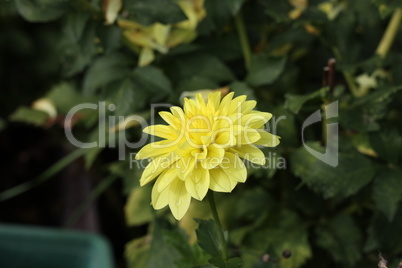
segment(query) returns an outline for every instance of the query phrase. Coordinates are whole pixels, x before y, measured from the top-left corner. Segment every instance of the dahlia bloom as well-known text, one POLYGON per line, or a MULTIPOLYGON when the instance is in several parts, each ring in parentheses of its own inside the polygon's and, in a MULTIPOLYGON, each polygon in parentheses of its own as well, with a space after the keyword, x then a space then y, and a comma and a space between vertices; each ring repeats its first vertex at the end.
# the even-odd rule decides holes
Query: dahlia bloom
POLYGON ((256 164, 265 165, 265 157, 263 153, 257 146, 264 146, 273 147, 279 144, 279 137, 263 130, 265 123, 271 118, 272 114, 253 110, 257 102, 252 100, 247 101, 245 95, 233 98, 234 93, 230 93, 221 100, 221 92, 216 92, 208 95, 206 102, 199 93, 195 99, 184 99, 184 110, 176 106, 170 108, 170 112, 159 112, 160 115, 168 125, 157 125, 149 126, 142 131, 146 133, 163 138, 164 140, 151 143, 143 147, 136 155, 136 159, 150 158, 151 162, 145 169, 140 180, 141 187, 157 178, 152 191, 152 204, 155 209, 161 209, 168 205, 175 218, 179 221, 188 210, 192 197, 200 201, 206 196, 208 189, 219 192, 231 192, 239 182, 244 183, 247 178, 247 169, 241 158, 256 164))

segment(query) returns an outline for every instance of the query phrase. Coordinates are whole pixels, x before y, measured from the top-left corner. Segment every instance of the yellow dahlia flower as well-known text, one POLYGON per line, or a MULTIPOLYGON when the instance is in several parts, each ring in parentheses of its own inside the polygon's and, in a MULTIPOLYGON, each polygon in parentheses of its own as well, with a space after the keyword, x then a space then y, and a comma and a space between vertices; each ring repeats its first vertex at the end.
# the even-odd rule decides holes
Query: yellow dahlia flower
POLYGON ((168 125, 155 125, 145 128, 144 132, 165 139, 145 146, 136 154, 136 159, 150 158, 151 162, 145 169, 140 180, 141 187, 157 178, 152 191, 152 204, 155 209, 161 209, 168 205, 175 218, 180 220, 188 210, 192 198, 202 200, 206 195, 209 189, 219 192, 231 192, 239 182, 244 183, 247 178, 247 170, 242 158, 256 164, 265 165, 265 157, 263 153, 257 146, 264 146, 273 147, 279 144, 279 137, 264 131, 264 124, 271 118, 272 114, 253 110, 257 102, 252 100, 247 101, 245 95, 233 98, 234 93, 230 93, 221 100, 221 92, 216 92, 208 95, 206 102, 199 93, 195 99, 185 99, 184 110, 175 106, 170 108, 170 112, 159 112, 160 115, 168 125))

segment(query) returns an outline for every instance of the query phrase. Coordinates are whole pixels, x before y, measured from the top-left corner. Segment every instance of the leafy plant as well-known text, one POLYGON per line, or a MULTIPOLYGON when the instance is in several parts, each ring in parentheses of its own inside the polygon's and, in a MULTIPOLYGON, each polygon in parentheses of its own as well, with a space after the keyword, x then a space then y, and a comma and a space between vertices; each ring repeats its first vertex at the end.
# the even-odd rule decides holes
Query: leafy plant
POLYGON ((121 179, 124 186, 123 194, 128 196, 125 211, 128 225, 142 231, 141 235, 129 237, 125 254, 128 267, 298 267, 376 267, 380 251, 396 267, 402 255, 402 210, 401 201, 402 192, 401 88, 401 39, 402 2, 389 0, 288 0, 204 0, 102 0, 17 0, 0 2, 0 21, 9 26, 1 26, 0 47, 5 59, 0 62, 0 76, 6 90, 2 99, 0 132, 17 120, 45 128, 63 128, 71 130, 75 138, 81 142, 102 144, 99 133, 106 136, 105 146, 77 150, 66 140, 60 141, 73 152, 30 183, 18 186, 0 194, 0 200, 5 200, 23 192, 48 179, 78 157, 84 156, 87 167, 105 179, 88 199, 93 200, 115 179, 121 179), (222 247, 217 243, 218 233, 205 202, 193 202, 184 218, 178 223, 165 209, 153 213, 149 188, 140 188, 138 183, 143 167, 134 163, 132 155, 140 149, 126 148, 125 143, 138 141, 141 137, 141 120, 125 120, 140 117, 150 122, 154 112, 150 112, 151 105, 157 103, 181 105, 182 97, 203 90, 231 91, 257 101, 258 110, 270 112, 274 115, 268 130, 281 136, 281 147, 263 150, 269 160, 265 168, 251 167, 247 183, 240 185, 230 194, 217 194, 216 199, 228 248, 228 258, 222 258, 222 247), (311 154, 311 150, 323 155, 327 147, 339 143, 339 161, 336 167, 327 164, 311 154), (66 126, 65 119, 71 109, 82 103, 91 103, 97 107, 78 110, 66 126), (317 110, 322 123, 303 127, 305 120, 317 110), (326 106, 338 101, 338 117, 326 117, 326 106), (328 124, 339 124, 339 140, 326 133, 328 124), (106 118, 118 118, 102 126, 98 118, 101 107, 105 109, 106 118), (106 147, 113 153, 112 160, 101 155, 106 147), (23 96, 13 95, 13 89, 22 90, 23 96), (16 71, 26 69, 35 71, 20 74, 16 71))

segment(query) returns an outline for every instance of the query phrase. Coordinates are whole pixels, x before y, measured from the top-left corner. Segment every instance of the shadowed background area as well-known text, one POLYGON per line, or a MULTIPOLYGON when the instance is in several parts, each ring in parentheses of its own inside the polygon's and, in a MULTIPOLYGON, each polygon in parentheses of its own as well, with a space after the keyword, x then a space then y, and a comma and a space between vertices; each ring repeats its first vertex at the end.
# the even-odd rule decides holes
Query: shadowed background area
POLYGON ((211 221, 194 221, 212 218, 207 201, 192 200, 189 211, 179 223, 167 208, 155 211, 151 205, 151 185, 140 187, 139 180, 144 167, 133 160, 133 156, 140 148, 118 147, 125 142, 136 142, 143 136, 140 123, 118 124, 119 118, 141 117, 149 124, 166 124, 156 112, 169 110, 164 106, 151 110, 153 104, 162 103, 181 106, 184 98, 219 91, 224 95, 230 92, 258 101, 256 109, 274 114, 267 127, 282 138, 278 147, 263 149, 268 162, 266 168, 250 167, 246 183, 237 185, 232 193, 216 193, 217 207, 224 229, 228 231, 228 267, 256 268, 263 267, 375 267, 381 264, 380 252, 391 268, 397 268, 402 259, 402 172, 400 168, 402 159, 401 113, 402 99, 401 2, 390 0, 233 0, 229 1, 201 0, 0 0, 0 223, 12 226, 25 225, 27 234, 34 227, 81 231, 104 236, 110 245, 115 266, 132 268, 199 267, 220 266, 217 236, 199 236, 200 232, 215 234, 211 221), (313 156, 305 146, 323 154, 328 146, 339 143, 339 164, 334 168, 313 156), (65 130, 71 131, 76 139, 83 142, 99 142, 100 135, 110 142, 106 147, 77 148, 66 137, 65 130), (316 111, 321 111, 322 120, 304 129, 305 145, 301 140, 303 122, 316 111), (84 103, 97 105, 95 109, 79 109, 69 124, 64 124, 68 111, 84 103), (339 105, 338 118, 325 118, 324 107, 337 101, 339 105), (338 123, 339 140, 326 135, 327 125, 338 123), (99 122, 100 115, 105 115, 106 127, 99 122), (104 103, 107 108, 104 113, 99 109, 104 103))

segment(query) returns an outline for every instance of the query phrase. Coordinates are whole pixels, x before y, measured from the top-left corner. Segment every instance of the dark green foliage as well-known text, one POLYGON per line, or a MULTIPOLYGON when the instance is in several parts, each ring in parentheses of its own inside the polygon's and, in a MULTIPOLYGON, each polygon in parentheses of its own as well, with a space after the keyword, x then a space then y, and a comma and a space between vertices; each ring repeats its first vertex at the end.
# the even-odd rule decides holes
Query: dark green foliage
POLYGON ((31 22, 46 22, 58 19, 60 17, 68 10, 68 2, 65 0, 34 0, 36 1, 28 0, 16 0, 16 6, 20 14, 27 20, 31 22))
POLYGON ((137 21, 142 24, 149 25, 157 22, 165 24, 176 23, 182 21, 186 19, 186 17, 182 10, 175 4, 173 0, 124 0, 124 8, 128 13, 130 18, 137 21))
MULTIPOLYGON (((282 137, 278 148, 263 149, 271 164, 265 168, 249 167, 247 182, 236 187, 231 194, 216 194, 218 206, 229 247, 227 260, 223 259, 217 227, 206 212, 192 208, 206 217, 199 220, 196 232, 192 219, 184 219, 180 226, 173 221, 168 210, 153 211, 149 205, 151 188, 139 188, 139 178, 143 170, 129 153, 136 153, 138 148, 126 148, 124 160, 117 160, 120 133, 131 143, 142 138, 139 122, 119 130, 116 122, 100 130, 98 110, 88 109, 80 110, 71 126, 77 139, 84 141, 99 141, 99 130, 114 142, 107 148, 93 148, 85 152, 85 167, 102 177, 116 176, 122 180, 122 195, 130 196, 126 205, 127 223, 134 229, 138 227, 141 237, 127 237, 126 259, 129 268, 202 267, 284 268, 313 267, 377 267, 379 251, 389 259, 389 268, 395 268, 402 253, 402 123, 402 40, 400 28, 386 58, 375 53, 393 13, 402 6, 402 0, 378 0, 306 1, 306 6, 298 8, 288 0, 205 0, 206 17, 199 22, 195 30, 197 35, 192 42, 156 50, 154 62, 146 66, 138 66, 140 47, 128 42, 118 24, 105 25, 102 3, 118 1, 49 0, 0 1, 0 78, 2 82, 0 114, 0 132, 19 121, 45 128, 50 133, 60 126, 70 109, 80 103, 106 104, 116 108, 105 111, 107 116, 126 116, 138 115, 150 122, 150 105, 157 103, 180 105, 182 92, 229 87, 237 95, 244 95, 257 101, 258 110, 273 113, 268 130, 282 137), (326 125, 339 123, 339 163, 335 168, 312 155, 311 150, 323 155, 337 140, 326 138, 326 125), (245 35, 250 46, 250 63, 245 65, 244 47, 239 40, 239 18, 244 18, 245 35), (46 98, 57 112, 55 118, 31 105, 34 101, 46 98), (306 144, 302 144, 302 127, 306 119, 318 110, 322 120, 303 129, 306 144), (326 118, 324 106, 336 101, 339 105, 339 114, 334 118, 326 118), (336 58, 335 71, 323 80, 323 69, 331 58, 336 58), (196 233, 198 241, 183 230, 184 226, 196 233)), ((188 18, 174 0, 125 0, 116 18, 132 20, 148 26, 158 23, 175 25, 188 18)), ((72 148, 63 136, 59 139, 61 148, 72 148)), ((157 116, 154 123, 164 123, 157 116)), ((163 106, 153 112, 167 109, 163 106)))

